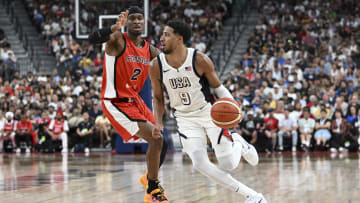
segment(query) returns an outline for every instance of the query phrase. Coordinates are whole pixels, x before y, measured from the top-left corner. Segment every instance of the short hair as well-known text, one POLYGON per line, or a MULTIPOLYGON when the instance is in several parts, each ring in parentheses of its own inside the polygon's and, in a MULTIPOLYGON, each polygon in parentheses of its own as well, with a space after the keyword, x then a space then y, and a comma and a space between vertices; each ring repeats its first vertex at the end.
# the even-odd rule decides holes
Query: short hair
POLYGON ((138 13, 144 15, 144 13, 143 9, 139 8, 141 7, 136 6, 132 6, 128 8, 129 13, 127 14, 130 15, 136 13, 138 13))
POLYGON ((190 26, 184 22, 179 20, 172 20, 168 22, 167 25, 168 26, 172 28, 173 28, 175 34, 177 34, 183 37, 183 43, 186 44, 191 38, 192 33, 191 30, 190 26))

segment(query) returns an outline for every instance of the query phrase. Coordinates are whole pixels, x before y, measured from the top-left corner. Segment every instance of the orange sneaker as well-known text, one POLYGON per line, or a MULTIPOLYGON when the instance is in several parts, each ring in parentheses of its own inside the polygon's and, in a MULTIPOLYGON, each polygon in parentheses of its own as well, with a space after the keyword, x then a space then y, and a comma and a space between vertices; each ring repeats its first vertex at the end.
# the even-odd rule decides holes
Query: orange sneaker
POLYGON ((148 181, 147 177, 148 173, 146 170, 146 173, 140 176, 139 180, 142 186, 143 186, 146 190, 148 185, 148 181))
POLYGON ((158 188, 154 190, 149 194, 150 193, 145 192, 144 201, 144 203, 169 203, 168 199, 162 188, 159 183, 159 188, 158 188))

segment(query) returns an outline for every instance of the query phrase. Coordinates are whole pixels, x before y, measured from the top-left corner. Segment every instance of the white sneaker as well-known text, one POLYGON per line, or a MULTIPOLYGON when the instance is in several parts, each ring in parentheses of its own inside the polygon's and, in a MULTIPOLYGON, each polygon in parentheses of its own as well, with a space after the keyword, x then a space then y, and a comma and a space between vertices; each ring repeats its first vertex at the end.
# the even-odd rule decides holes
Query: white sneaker
POLYGON ((26 153, 30 153, 31 152, 30 148, 26 148, 26 153))
POLYGON ((341 147, 339 147, 339 152, 344 152, 345 150, 345 148, 341 147))
POLYGON ((267 203, 267 201, 263 196, 263 195, 259 193, 256 195, 252 196, 248 196, 245 201, 245 203, 267 203))
POLYGON ((330 152, 334 152, 333 153, 337 152, 337 149, 335 148, 330 148, 330 152))
POLYGON ((21 153, 21 149, 19 148, 17 148, 16 151, 16 153, 21 153))
POLYGON ((62 151, 62 153, 68 153, 68 149, 67 148, 63 148, 62 151))
POLYGON ((232 137, 234 141, 238 141, 241 142, 242 146, 243 146, 242 150, 242 154, 244 158, 250 165, 254 166, 258 164, 259 160, 258 154, 254 146, 250 144, 243 138, 237 133, 232 133, 232 137))
POLYGON ((296 152, 297 151, 296 146, 293 146, 292 148, 292 152, 296 152))
POLYGON ((84 150, 85 153, 89 153, 90 152, 89 148, 86 147, 84 150))

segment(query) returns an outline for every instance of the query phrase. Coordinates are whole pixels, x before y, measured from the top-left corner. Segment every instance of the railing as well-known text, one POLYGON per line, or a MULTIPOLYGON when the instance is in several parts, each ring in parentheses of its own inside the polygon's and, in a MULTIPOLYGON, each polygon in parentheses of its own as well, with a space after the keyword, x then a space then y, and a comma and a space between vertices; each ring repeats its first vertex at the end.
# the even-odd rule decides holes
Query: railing
POLYGON ((6 12, 10 18, 10 22, 13 24, 15 31, 18 35, 19 39, 22 43, 24 48, 27 52, 29 58, 32 64, 28 64, 24 67, 19 67, 19 64, 17 64, 18 69, 21 70, 26 73, 33 70, 31 69, 33 68, 38 71, 41 63, 39 54, 35 51, 33 43, 29 41, 27 34, 24 32, 22 24, 20 22, 19 17, 15 14, 14 7, 11 3, 15 3, 11 0, 2 0, 2 4, 4 5, 6 12))
POLYGON ((241 29, 241 25, 243 25, 247 19, 247 15, 249 11, 249 1, 251 0, 236 0, 234 3, 235 9, 233 9, 233 15, 236 15, 236 19, 232 26, 231 31, 227 33, 225 40, 225 42, 222 47, 220 51, 217 55, 213 56, 212 56, 216 69, 216 70, 219 74, 220 78, 222 76, 225 70, 226 66, 229 61, 231 54, 234 50, 235 49, 237 40, 240 38, 244 29, 241 29), (221 65, 221 61, 225 61, 225 65, 221 65))

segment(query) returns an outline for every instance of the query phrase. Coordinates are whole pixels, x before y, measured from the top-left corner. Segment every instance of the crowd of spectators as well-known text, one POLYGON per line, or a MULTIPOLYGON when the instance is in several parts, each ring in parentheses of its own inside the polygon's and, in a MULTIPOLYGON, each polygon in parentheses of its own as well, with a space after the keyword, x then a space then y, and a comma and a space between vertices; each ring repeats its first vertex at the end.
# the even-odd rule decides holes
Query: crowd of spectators
MULTIPOLYGON (((57 0, 52 1, 34 0, 27 0, 27 8, 30 13, 35 24, 47 43, 47 47, 49 54, 53 54, 56 58, 58 66, 72 67, 85 66, 96 67, 96 63, 97 53, 102 53, 101 46, 94 46, 85 41, 75 39, 75 19, 74 0, 68 0, 63 1, 57 0)), ((161 32, 168 20, 176 18, 183 19, 191 25, 193 29, 193 36, 189 45, 195 47, 205 53, 218 36, 224 22, 231 14, 232 0, 212 1, 205 0, 193 1, 168 1, 150 0, 150 8, 148 24, 148 36, 147 40, 156 47, 160 46, 160 38, 161 32)), ((90 2, 80 1, 80 7, 79 26, 80 34, 86 35, 97 29, 99 24, 98 19, 98 15, 114 15, 118 14, 122 11, 120 10, 134 4, 130 2, 108 1, 104 2, 100 1, 94 1, 90 2)), ((105 21, 103 26, 109 26, 114 23, 114 18, 109 25, 110 21, 105 21)))
MULTIPOLYGON (((0 147, 4 147, 2 141, 12 144, 19 153, 23 147, 28 152, 32 144, 38 151, 48 152, 55 149, 65 152, 69 149, 76 151, 83 151, 87 152, 93 147, 114 147, 114 139, 115 133, 106 117, 102 113, 99 95, 102 78, 103 54, 101 47, 90 44, 85 40, 77 40, 74 35, 75 20, 74 15, 74 1, 60 1, 26 0, 26 7, 38 30, 47 43, 48 52, 56 57, 58 67, 53 69, 52 74, 46 75, 44 71, 37 76, 30 72, 22 78, 17 71, 10 77, 0 76, 0 125, 1 134, 0 139, 0 147), (22 146, 21 142, 27 145, 22 146)), ((183 18, 193 26, 194 35, 192 41, 189 45, 205 51, 219 34, 223 22, 230 14, 230 1, 223 0, 218 2, 202 1, 185 1, 184 5, 174 1, 151 1, 150 9, 149 36, 147 40, 155 46, 159 47, 160 32, 167 20, 171 18, 183 18), (170 9, 170 5, 178 9, 170 9)), ((81 0, 80 29, 85 35, 97 28, 98 14, 115 14, 120 12, 119 8, 129 6, 110 3, 94 2, 86 4, 81 0)))
MULTIPOLYGON (((358 68, 360 60, 359 40, 360 28, 360 7, 354 0, 340 1, 336 0, 294 1, 272 1, 258 0, 260 19, 249 39, 248 48, 238 66, 224 81, 225 86, 231 91, 237 101, 242 104, 245 119, 234 131, 240 133, 260 151, 304 150, 357 151, 359 147, 360 121, 360 85, 358 68)), ((73 1, 54 1, 28 0, 28 8, 44 38, 48 43, 49 52, 55 55, 61 72, 54 69, 51 75, 29 73, 24 77, 20 77, 19 72, 15 72, 11 78, 0 77, 0 119, 3 124, 16 119, 21 124, 21 119, 31 122, 33 127, 29 132, 32 137, 32 142, 39 144, 60 140, 59 148, 88 151, 92 147, 109 145, 114 132, 109 123, 102 113, 99 95, 103 62, 101 48, 75 39, 74 34, 73 1), (63 143, 63 131, 67 136, 67 144, 63 143)), ((231 2, 226 0, 210 4, 206 1, 187 1, 179 6, 176 1, 151 1, 150 42, 157 47, 160 33, 167 19, 174 18, 183 18, 194 28, 193 43, 188 44, 205 52, 216 37, 230 10, 231 2), (178 8, 170 10, 170 5, 178 8)), ((113 10, 89 4, 81 12, 81 30, 91 32, 97 25, 97 16, 100 10, 110 14, 113 10)), ((17 148, 16 134, 27 133, 18 130, 8 138, 17 148)))
POLYGON ((52 75, 33 75, 30 71, 25 77, 20 77, 17 71, 11 81, 6 81, 0 77, 0 147, 2 147, 2 141, 8 140, 12 142, 14 148, 20 151, 22 147, 19 142, 24 141, 26 144, 25 148, 39 144, 45 144, 38 149, 47 148, 51 145, 58 144, 58 149, 66 153, 68 148, 77 151, 88 151, 93 147, 105 147, 109 148, 115 146, 112 139, 115 134, 108 121, 102 113, 99 92, 101 84, 101 76, 85 76, 83 72, 77 72, 71 73, 67 71, 64 77, 59 76, 55 68, 52 75), (18 137, 23 137, 19 141, 18 137))
POLYGON ((243 106, 245 118, 240 128, 235 129, 263 151, 281 151, 287 148, 294 151, 301 150, 307 150, 354 151, 359 150, 360 118, 360 103, 359 99, 360 89, 360 51, 359 46, 360 40, 360 7, 357 1, 353 0, 341 1, 336 0, 292 1, 262 1, 257 1, 261 15, 255 30, 251 35, 248 42, 248 48, 237 68, 229 75, 224 83, 231 91, 234 96, 243 106))

